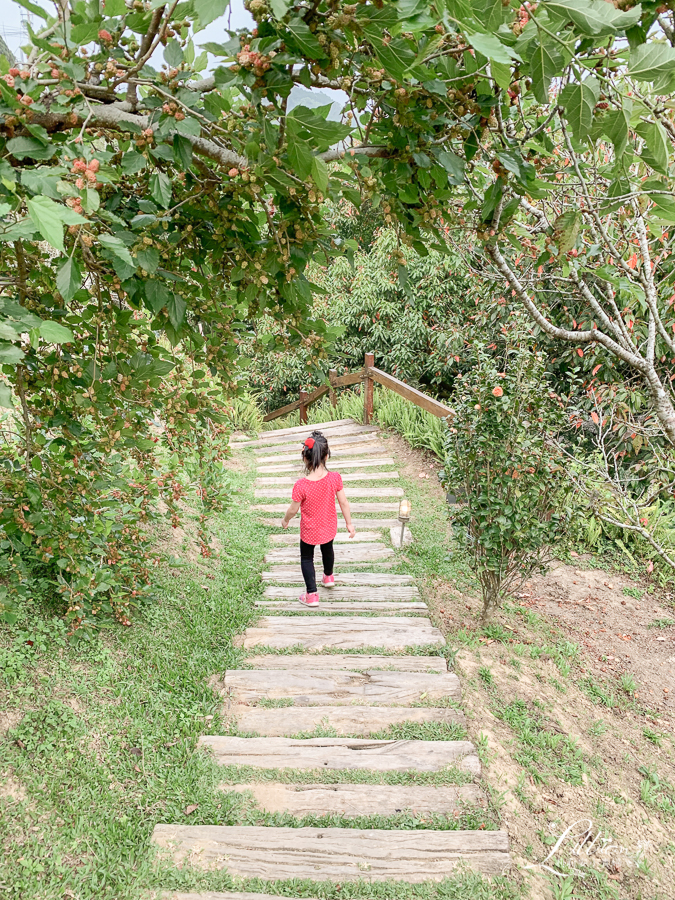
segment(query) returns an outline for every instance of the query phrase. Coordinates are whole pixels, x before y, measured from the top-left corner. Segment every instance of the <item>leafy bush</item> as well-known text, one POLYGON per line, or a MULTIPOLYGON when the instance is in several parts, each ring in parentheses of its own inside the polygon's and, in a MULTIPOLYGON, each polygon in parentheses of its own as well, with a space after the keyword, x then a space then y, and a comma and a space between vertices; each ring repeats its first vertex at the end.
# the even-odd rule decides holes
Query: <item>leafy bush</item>
POLYGON ((483 602, 482 621, 486 622, 503 597, 534 572, 543 569, 551 548, 567 527, 569 516, 567 506, 568 484, 557 454, 550 447, 547 437, 560 427, 561 415, 557 399, 547 388, 544 359, 540 355, 516 345, 504 352, 504 371, 499 371, 495 359, 486 351, 478 349, 476 353, 477 364, 460 383, 454 395, 443 478, 445 487, 461 500, 451 508, 456 536, 467 552, 481 587, 483 602))

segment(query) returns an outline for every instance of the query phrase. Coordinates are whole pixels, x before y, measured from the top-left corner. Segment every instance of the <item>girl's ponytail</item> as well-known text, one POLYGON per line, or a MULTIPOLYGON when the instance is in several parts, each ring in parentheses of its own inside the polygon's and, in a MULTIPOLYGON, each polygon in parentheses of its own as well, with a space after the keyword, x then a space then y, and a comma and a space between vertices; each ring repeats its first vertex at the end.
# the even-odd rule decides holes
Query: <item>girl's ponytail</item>
POLYGON ((330 451, 326 437, 319 431, 314 431, 308 439, 303 443, 302 456, 306 470, 309 472, 316 470, 330 458, 330 451))

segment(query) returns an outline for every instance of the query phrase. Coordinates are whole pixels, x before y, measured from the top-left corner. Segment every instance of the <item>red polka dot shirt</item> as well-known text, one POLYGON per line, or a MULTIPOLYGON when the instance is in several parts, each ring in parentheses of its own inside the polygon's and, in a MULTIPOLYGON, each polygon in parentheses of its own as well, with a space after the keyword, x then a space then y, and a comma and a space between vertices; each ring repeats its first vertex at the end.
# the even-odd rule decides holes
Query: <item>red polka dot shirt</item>
POLYGON ((311 481, 306 478, 299 479, 293 487, 292 494, 293 501, 300 503, 301 520, 300 527, 300 536, 302 541, 314 545, 327 543, 333 540, 337 533, 336 493, 344 488, 340 473, 329 471, 327 475, 317 481, 311 481))

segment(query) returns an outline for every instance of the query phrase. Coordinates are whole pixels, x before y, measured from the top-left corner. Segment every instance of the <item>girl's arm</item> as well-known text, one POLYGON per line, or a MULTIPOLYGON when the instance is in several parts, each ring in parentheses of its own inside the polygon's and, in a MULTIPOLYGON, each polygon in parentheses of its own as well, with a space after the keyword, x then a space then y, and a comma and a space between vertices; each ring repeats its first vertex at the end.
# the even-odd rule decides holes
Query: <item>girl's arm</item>
POLYGON ((343 488, 337 492, 336 496, 341 510, 345 520, 345 522, 350 538, 354 538, 355 534, 355 530, 351 520, 350 506, 343 488))
POLYGON ((281 523, 283 529, 287 529, 289 525, 290 520, 296 515, 300 508, 300 503, 292 500, 281 523))

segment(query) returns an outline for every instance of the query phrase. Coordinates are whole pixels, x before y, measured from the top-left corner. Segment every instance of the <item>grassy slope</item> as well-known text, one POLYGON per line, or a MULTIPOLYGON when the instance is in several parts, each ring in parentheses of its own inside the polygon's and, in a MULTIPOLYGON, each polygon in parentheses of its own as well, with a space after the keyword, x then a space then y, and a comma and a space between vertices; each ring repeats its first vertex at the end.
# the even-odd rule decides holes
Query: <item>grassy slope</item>
MULTIPOLYGON (((313 822, 261 815, 247 800, 218 792, 218 784, 262 773, 222 772, 205 754, 193 752, 200 733, 224 733, 217 693, 208 685, 209 678, 241 663, 242 655, 233 645, 233 637, 250 622, 268 537, 250 513, 252 473, 234 472, 235 505, 211 524, 222 549, 220 556, 157 573, 158 602, 129 630, 112 629, 91 646, 67 644, 58 618, 50 618, 48 604, 37 602, 26 610, 19 627, 1 626, 0 638, 0 724, 16 726, 0 739, 0 895, 28 900, 97 899, 137 900, 148 887, 224 890, 236 886, 227 875, 156 867, 148 840, 157 822, 188 822, 192 824, 319 824, 403 827, 473 827, 471 815, 455 823, 403 815, 384 821, 374 817, 358 822, 317 820, 313 822)), ((243 886, 298 897, 447 898, 451 900, 511 900, 520 894, 514 884, 501 880, 491 883, 468 872, 439 886, 421 886, 277 882, 271 886, 253 879, 243 886)), ((336 771, 333 780, 346 780, 336 771)))

